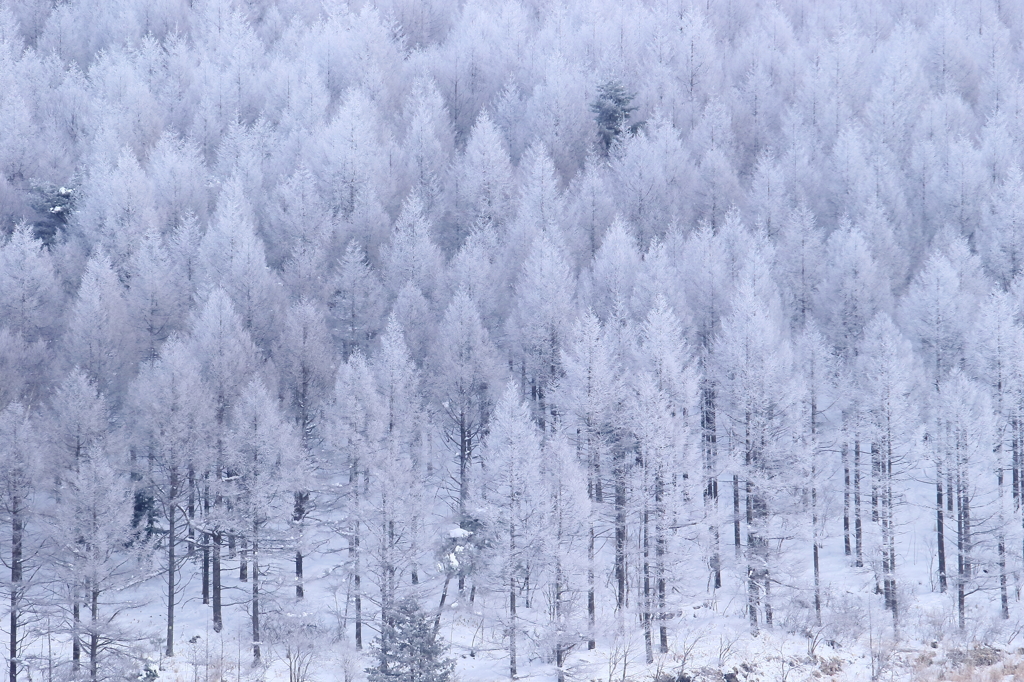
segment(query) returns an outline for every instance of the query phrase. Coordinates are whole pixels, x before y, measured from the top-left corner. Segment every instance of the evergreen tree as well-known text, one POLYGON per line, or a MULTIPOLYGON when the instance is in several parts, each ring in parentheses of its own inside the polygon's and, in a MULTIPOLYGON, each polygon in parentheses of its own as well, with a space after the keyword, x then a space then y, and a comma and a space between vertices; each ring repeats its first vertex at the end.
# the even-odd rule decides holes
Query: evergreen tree
POLYGON ((371 650, 377 664, 366 670, 369 682, 446 682, 451 678, 455 665, 454 661, 446 656, 447 646, 435 638, 432 624, 413 598, 408 597, 394 603, 381 627, 380 635, 371 643, 371 650))
POLYGON ((594 114, 598 129, 599 139, 603 149, 606 154, 615 142, 625 132, 632 113, 638 108, 631 105, 635 95, 628 92, 618 80, 612 80, 598 87, 598 97, 589 107, 594 114))

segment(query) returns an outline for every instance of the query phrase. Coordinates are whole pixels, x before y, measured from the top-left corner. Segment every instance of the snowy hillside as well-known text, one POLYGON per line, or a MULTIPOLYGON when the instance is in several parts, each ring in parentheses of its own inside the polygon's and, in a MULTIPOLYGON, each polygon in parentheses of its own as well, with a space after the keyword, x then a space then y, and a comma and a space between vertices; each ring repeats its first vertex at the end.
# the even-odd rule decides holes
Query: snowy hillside
POLYGON ((0 612, 7 682, 103 681, 482 682, 514 678, 551 682, 793 682, 803 680, 1024 680, 1024 4, 1018 0, 697 0, 104 0, 7 0, 0 4, 0 612))

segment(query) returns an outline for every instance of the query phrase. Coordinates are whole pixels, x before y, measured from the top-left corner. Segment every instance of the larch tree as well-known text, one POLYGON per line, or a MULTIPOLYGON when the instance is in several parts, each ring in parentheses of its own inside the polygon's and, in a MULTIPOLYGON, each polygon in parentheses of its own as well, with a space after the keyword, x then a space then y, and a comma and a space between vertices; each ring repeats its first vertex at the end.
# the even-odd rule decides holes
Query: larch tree
POLYGON ((19 224, 0 247, 0 318, 11 332, 22 336, 26 342, 32 343, 39 339, 53 339, 59 337, 64 299, 54 268, 52 257, 40 241, 33 239, 30 227, 26 224, 19 224))
MULTIPOLYGON (((641 620, 648 664, 654 661, 654 627, 657 622, 657 651, 663 654, 668 652, 668 594, 669 564, 668 545, 673 516, 669 512, 670 503, 674 508, 683 497, 674 495, 673 482, 680 471, 686 472, 693 465, 688 423, 697 405, 697 377, 691 366, 692 356, 683 338, 682 326, 664 299, 659 297, 649 312, 642 331, 639 372, 632 379, 631 429, 635 434, 640 465, 638 489, 640 522, 639 537, 641 559, 640 574, 641 620)), ((707 520, 711 543, 711 555, 708 562, 715 587, 720 587, 720 559, 718 555, 718 510, 711 507, 707 520)), ((675 507, 675 513, 686 513, 675 507)))
POLYGON ((521 390, 510 380, 495 408, 487 443, 487 474, 479 494, 487 506, 489 531, 493 538, 493 569, 496 591, 507 595, 507 624, 510 677, 514 679, 518 673, 522 626, 520 622, 518 598, 529 582, 533 561, 541 547, 537 522, 542 509, 542 488, 536 478, 541 469, 542 452, 540 435, 527 406, 521 399, 521 390))
POLYGON ((966 597, 979 590, 988 570, 984 565, 981 549, 986 517, 984 498, 978 485, 978 478, 991 471, 994 430, 992 406, 988 396, 976 382, 971 380, 959 369, 953 369, 939 384, 933 408, 939 430, 933 437, 944 451, 947 477, 947 495, 952 492, 947 504, 952 507, 956 555, 956 570, 951 579, 955 588, 955 599, 958 627, 962 632, 967 626, 966 597))
POLYGON ((8 678, 10 682, 17 682, 20 673, 26 639, 25 623, 26 617, 26 593, 33 570, 27 570, 26 559, 34 558, 30 549, 36 545, 28 531, 32 531, 30 523, 38 520, 34 497, 37 491, 36 480, 39 461, 35 426, 30 420, 28 410, 20 403, 11 403, 0 412, 0 510, 10 542, 4 561, 11 571, 8 586, 9 607, 8 612, 8 678))
POLYGON ((116 401, 121 400, 136 362, 136 341, 128 326, 128 314, 125 291, 112 267, 109 259, 104 254, 97 254, 88 261, 77 297, 70 310, 66 343, 66 353, 99 387, 102 391, 116 401))
POLYGON ((280 289, 277 276, 268 268, 263 240, 256 234, 253 216, 240 181, 235 178, 222 189, 217 209, 200 245, 200 257, 206 292, 219 287, 229 296, 244 327, 263 352, 270 352, 280 318, 280 289))
MULTIPOLYGON (((312 467, 323 439, 324 414, 333 386, 335 368, 329 333, 325 321, 325 312, 321 306, 304 299, 292 304, 286 312, 285 323, 275 357, 280 379, 280 391, 284 397, 284 405, 295 423, 299 433, 302 450, 303 469, 312 467)), ((295 593, 297 598, 303 598, 303 555, 308 552, 304 530, 306 517, 316 503, 311 494, 312 481, 297 476, 293 479, 298 486, 293 492, 294 500, 292 519, 296 539, 295 560, 295 593)))
POLYGON ((545 441, 542 473, 547 503, 544 515, 548 536, 543 539, 548 588, 549 622, 545 631, 545 640, 549 642, 559 682, 565 682, 568 665, 568 658, 574 648, 592 636, 589 613, 585 616, 578 597, 585 582, 585 575, 591 568, 589 558, 583 558, 581 546, 589 543, 589 506, 586 466, 577 456, 571 434, 560 432, 545 441))
POLYGON ((566 436, 574 446, 579 463, 585 469, 588 504, 586 514, 588 529, 587 576, 588 648, 595 649, 597 566, 597 544, 600 510, 605 501, 604 481, 610 453, 613 424, 619 422, 625 381, 619 364, 597 317, 587 312, 575 322, 567 343, 561 352, 561 361, 564 372, 555 391, 555 399, 566 436))
MULTIPOLYGON (((68 476, 50 518, 49 535, 52 562, 69 591, 67 603, 72 609, 71 638, 84 648, 88 662, 88 677, 94 682, 100 678, 100 665, 105 656, 116 654, 138 636, 119 617, 123 611, 137 605, 125 596, 125 590, 139 582, 152 549, 145 540, 145 529, 133 523, 133 488, 124 458, 107 448, 90 448, 77 469, 68 476), (79 616, 80 605, 86 612, 79 616)), ((73 658, 73 669, 79 662, 73 658)))
POLYGON ((774 619, 771 591, 771 574, 773 559, 770 542, 772 521, 772 491, 781 484, 775 479, 783 472, 784 448, 793 410, 791 387, 792 352, 783 321, 766 297, 771 295, 771 289, 763 291, 755 272, 742 278, 734 298, 732 312, 723 322, 717 349, 718 363, 731 449, 737 457, 735 464, 744 478, 745 517, 747 532, 745 555, 747 563, 748 601, 747 610, 752 630, 756 631, 762 624, 772 626, 774 619))
POLYGON ((144 364, 129 391, 133 420, 132 446, 135 456, 145 459, 145 489, 159 512, 165 532, 163 564, 166 581, 166 622, 165 655, 174 657, 177 609, 183 589, 180 573, 184 559, 193 555, 197 544, 205 544, 196 536, 196 527, 204 522, 197 514, 198 497, 202 492, 199 478, 204 472, 211 453, 210 443, 215 431, 215 402, 202 378, 200 366, 184 341, 175 338, 162 347, 159 357, 144 364))
POLYGON ((1001 612, 1004 619, 1009 619, 1008 575, 1006 538, 1007 534, 1005 475, 1008 464, 1011 472, 1012 488, 1012 500, 1015 510, 1020 506, 1022 406, 1020 400, 1022 393, 1021 353, 1024 348, 1024 331, 1014 318, 1015 305, 1011 294, 997 290, 991 292, 979 312, 979 321, 969 337, 967 360, 970 372, 987 391, 993 407, 993 467, 996 478, 998 495, 996 517, 997 550, 999 571, 1001 612))
POLYGON ((423 460, 421 443, 423 412, 420 373, 413 363, 400 325, 391 318, 381 342, 381 349, 371 366, 375 376, 381 423, 380 440, 372 450, 366 464, 367 487, 366 492, 368 535, 376 541, 370 548, 380 593, 380 605, 383 622, 392 617, 391 611, 400 594, 399 589, 403 574, 408 571, 412 585, 419 582, 418 555, 423 549, 420 537, 423 522, 422 497, 427 462, 423 460))
MULTIPOLYGON (((966 330, 973 315, 962 287, 958 268, 942 251, 936 251, 926 261, 903 298, 900 309, 905 333, 914 345, 922 366, 932 400, 936 397, 940 384, 951 370, 962 368, 966 330)), ((950 451, 943 447, 942 433, 945 427, 933 418, 928 427, 927 436, 935 463, 936 507, 936 534, 938 557, 938 574, 940 590, 945 592, 947 584, 947 570, 944 514, 952 513, 955 462, 950 461, 950 451)))
POLYGON ((864 439, 871 443, 872 473, 872 518, 876 520, 879 528, 880 571, 885 608, 892 612, 894 623, 899 624, 901 612, 900 593, 897 587, 897 554, 896 550, 897 520, 896 512, 900 490, 901 478, 916 444, 918 417, 915 401, 920 376, 913 357, 911 345, 887 315, 879 314, 866 329, 858 364, 858 381, 863 395, 864 439))
POLYGON ((138 247, 133 253, 128 264, 129 279, 125 300, 127 321, 137 338, 136 356, 141 360, 151 360, 157 357, 160 347, 173 333, 183 331, 188 311, 190 289, 186 274, 180 270, 165 245, 163 237, 155 230, 149 230, 145 234, 138 247))
POLYGON ((514 360, 521 375, 522 389, 528 393, 535 418, 543 429, 549 419, 550 399, 548 395, 560 372, 559 353, 565 342, 576 288, 576 282, 556 242, 543 232, 535 241, 515 285, 515 299, 512 311, 507 320, 507 334, 514 349, 514 360))
POLYGON ((329 301, 331 330, 341 350, 342 357, 346 359, 357 350, 366 351, 371 340, 379 333, 387 304, 385 291, 378 275, 367 262, 364 249, 353 239, 347 245, 331 284, 332 293, 329 301))
POLYGON ((214 289, 193 323, 192 335, 188 343, 191 352, 198 361, 202 377, 214 401, 215 427, 213 439, 214 454, 202 472, 197 472, 197 483, 200 487, 202 501, 203 595, 205 604, 212 598, 214 631, 219 631, 223 626, 221 580, 221 547, 224 534, 233 531, 226 515, 226 501, 222 490, 227 472, 227 436, 235 403, 245 386, 260 370, 259 353, 227 294, 222 289, 214 289))
POLYGON ((330 447, 334 455, 330 468, 339 482, 339 496, 332 504, 343 512, 340 531, 347 543, 348 602, 353 604, 354 647, 360 651, 363 646, 363 628, 365 617, 363 612, 366 529, 366 504, 368 467, 379 446, 384 426, 380 401, 373 371, 362 353, 356 351, 338 370, 335 381, 335 398, 331 407, 328 432, 330 447))
POLYGON ((454 204, 451 209, 452 217, 456 232, 453 247, 458 248, 473 226, 503 226, 511 214, 513 190, 513 170, 508 152, 497 128, 487 113, 482 111, 473 127, 466 144, 465 152, 460 162, 452 170, 453 178, 449 180, 454 204))
MULTIPOLYGON (((471 521, 468 506, 474 474, 474 454, 484 438, 493 404, 493 394, 499 375, 497 351, 482 321, 475 303, 464 288, 460 288, 451 299, 443 317, 435 348, 430 356, 431 384, 435 405, 433 409, 438 410, 443 436, 456 455, 457 472, 452 477, 456 485, 454 509, 456 523, 466 531, 471 521)), ((459 571, 459 590, 463 591, 466 575, 459 571)))
POLYGON ((267 588, 274 583, 262 580, 272 568, 273 547, 281 545, 281 537, 286 531, 294 502, 289 479, 302 476, 301 447, 297 430, 289 424, 260 380, 253 378, 243 390, 234 408, 226 460, 224 490, 234 501, 229 513, 236 517, 238 532, 249 541, 251 596, 249 606, 253 660, 258 663, 262 657, 263 616, 274 596, 267 588))

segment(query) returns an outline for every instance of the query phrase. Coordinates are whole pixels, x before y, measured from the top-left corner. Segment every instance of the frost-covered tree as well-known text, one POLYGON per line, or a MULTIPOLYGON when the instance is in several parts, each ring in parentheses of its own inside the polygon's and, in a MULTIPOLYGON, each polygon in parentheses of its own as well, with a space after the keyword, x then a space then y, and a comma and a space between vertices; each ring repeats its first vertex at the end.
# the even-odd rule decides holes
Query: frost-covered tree
MULTIPOLYGON (((455 451, 458 471, 453 477, 457 486, 455 507, 457 522, 463 529, 469 520, 467 514, 473 470, 474 454, 486 432, 493 401, 492 395, 499 377, 497 353, 474 302, 464 289, 459 289, 449 303, 444 315, 437 339, 437 345, 431 356, 433 391, 445 439, 455 451)), ((460 572, 460 589, 465 578, 460 572)))
POLYGON ((180 574, 184 559, 193 554, 198 539, 195 530, 203 522, 196 504, 202 502, 203 494, 202 478, 211 454, 210 439, 214 435, 215 407, 212 395, 202 379, 199 365, 186 343, 176 338, 164 346, 159 357, 143 365, 129 392, 133 418, 132 446, 137 456, 146 460, 144 489, 160 514, 164 532, 162 566, 166 579, 166 630, 165 655, 174 656, 177 608, 181 600, 182 587, 180 574))
POLYGON ((26 590, 30 585, 34 567, 26 563, 26 559, 34 559, 33 551, 38 545, 38 535, 33 536, 30 524, 37 523, 39 519, 34 498, 38 488, 36 483, 40 461, 35 428, 25 407, 18 403, 11 403, 0 412, 0 511, 9 540, 8 548, 5 552, 4 563, 10 570, 8 586, 8 670, 10 682, 17 682, 27 640, 25 628, 28 615, 27 609, 26 590))
POLYGON ((236 523, 235 530, 249 542, 251 596, 249 606, 253 660, 259 662, 262 656, 262 618, 275 595, 268 588, 274 582, 262 580, 271 569, 274 546, 280 545, 293 509, 292 480, 303 475, 300 440, 295 429, 289 425, 267 390, 258 379, 254 379, 244 388, 234 409, 225 465, 223 490, 234 502, 228 512, 236 523))
POLYGON ((539 434, 526 404, 521 401, 521 391, 513 382, 509 382, 496 406, 487 443, 487 474, 480 492, 480 499, 487 507, 487 522, 493 541, 492 569, 496 592, 506 594, 509 665, 509 674, 514 679, 518 672, 522 626, 518 612, 520 607, 518 597, 530 580, 532 571, 536 569, 536 556, 542 545, 539 524, 543 507, 543 490, 536 478, 541 470, 542 449, 539 434))
MULTIPOLYGON (((756 265, 739 285, 731 314, 723 323, 717 350, 722 391, 729 422, 726 427, 737 467, 746 481, 744 492, 747 536, 745 549, 748 581, 748 615, 752 629, 756 631, 761 624, 771 626, 775 618, 771 594, 773 554, 769 540, 775 518, 772 493, 788 483, 778 479, 787 469, 785 446, 793 406, 792 350, 781 321, 770 303, 771 289, 764 291, 756 279, 756 265)), ((739 509, 733 509, 738 522, 739 509)))

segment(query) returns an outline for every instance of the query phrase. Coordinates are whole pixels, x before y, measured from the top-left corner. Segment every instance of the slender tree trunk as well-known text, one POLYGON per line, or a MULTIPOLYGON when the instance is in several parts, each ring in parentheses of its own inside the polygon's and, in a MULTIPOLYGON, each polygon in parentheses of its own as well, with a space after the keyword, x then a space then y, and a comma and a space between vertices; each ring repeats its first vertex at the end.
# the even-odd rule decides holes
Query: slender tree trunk
POLYGON ((811 448, 811 479, 812 563, 814 579, 814 596, 815 618, 816 625, 821 626, 821 609, 818 522, 817 456, 818 452, 818 447, 816 423, 817 419, 817 408, 816 397, 812 393, 810 416, 811 448))
POLYGON ((304 491, 294 493, 294 499, 293 520, 296 526, 297 546, 295 553, 295 595, 297 599, 304 599, 303 555, 302 553, 303 523, 308 509, 309 493, 304 491))
POLYGON ((711 554, 711 566, 714 589, 721 589, 720 544, 718 514, 717 444, 715 398, 714 388, 707 384, 702 391, 701 419, 702 423, 702 448, 704 452, 705 486, 704 494, 705 512, 709 520, 709 529, 712 541, 711 554))
POLYGON ((954 483, 955 479, 956 505, 957 586, 958 625, 962 631, 965 627, 965 587, 967 572, 966 568, 965 521, 961 480, 963 465, 961 458, 960 443, 956 442, 956 455, 952 458, 951 466, 947 472, 947 511, 952 511, 950 508, 953 497, 954 483))
POLYGON ((176 469, 172 469, 170 473, 170 482, 168 494, 167 516, 168 520, 168 533, 167 556, 168 563, 167 574, 167 606, 166 629, 166 641, 165 656, 174 657, 174 636, 176 577, 175 569, 176 563, 176 503, 178 482, 176 469))
POLYGON ((943 473, 940 459, 936 463, 936 516, 937 550, 938 571, 940 592, 944 593, 947 589, 947 575, 944 530, 943 473))
POLYGON ((650 566, 649 511, 646 507, 642 514, 642 598, 642 618, 646 659, 648 664, 653 663, 652 623, 653 619, 652 608, 653 604, 650 566))
POLYGON ((252 576, 252 616, 251 621, 252 627, 253 657, 255 665, 261 662, 261 640, 260 617, 260 593, 258 529, 254 529, 253 537, 251 542, 252 576))
POLYGON ((1012 482, 1012 498, 1014 510, 1020 509, 1020 499, 1021 484, 1020 477, 1021 463, 1019 429, 1019 422, 1017 417, 1013 417, 1010 422, 1011 438, 1011 460, 1012 482))
POLYGON ((659 472, 656 479, 655 486, 656 532, 655 548, 656 560, 655 571, 658 606, 659 638, 659 653, 668 653, 667 616, 667 602, 665 568, 665 561, 667 540, 665 534, 666 512, 664 502, 664 476, 659 472))
POLYGON ((24 524, 21 495, 13 494, 11 502, 11 565, 10 607, 9 622, 10 627, 9 638, 9 682, 16 682, 18 677, 20 608, 23 574, 23 542, 24 524))
POLYGON ((998 520, 999 527, 997 537, 997 550, 1000 579, 1000 591, 1001 615, 1004 620, 1009 619, 1005 547, 1004 490, 1004 477, 1001 459, 1001 449, 998 445, 996 449, 998 502, 999 507, 998 520))
POLYGON ((557 682, 565 682, 565 674, 564 667, 566 651, 562 630, 563 624, 563 606, 562 602, 563 586, 563 571, 561 558, 556 559, 554 593, 554 609, 556 632, 556 639, 554 647, 555 661, 557 672, 557 682))
POLYGON ((896 570, 895 529, 895 517, 893 487, 893 463, 892 442, 890 437, 887 441, 887 454, 885 462, 886 469, 885 473, 886 485, 885 493, 886 499, 886 520, 888 528, 888 566, 890 574, 889 581, 889 589, 891 597, 891 609, 893 614, 894 626, 898 628, 900 612, 897 587, 896 570))
POLYGON ((195 533, 194 529, 195 523, 196 501, 196 483, 194 466, 189 464, 187 472, 188 499, 187 504, 187 548, 186 550, 188 558, 192 556, 195 548, 195 533))
POLYGON ((879 488, 881 484, 881 456, 877 443, 871 443, 870 447, 871 467, 871 479, 870 483, 871 495, 871 519, 873 523, 879 523, 879 501, 880 493, 879 488))
POLYGON ((862 525, 860 471, 860 444, 859 440, 855 440, 854 447, 854 460, 853 464, 854 474, 854 519, 855 541, 855 567, 863 567, 863 544, 862 525))
POLYGON ((433 637, 436 638, 439 632, 441 621, 441 617, 446 601, 451 577, 450 575, 446 575, 442 590, 437 613, 434 620, 433 637))
MULTIPOLYGON (((210 534, 204 531, 202 535, 202 603, 205 605, 210 603, 210 549, 211 541, 210 534)), ((204 521, 208 525, 210 517, 210 508, 209 471, 203 476, 206 480, 204 487, 203 501, 204 521)))
POLYGON ((753 489, 753 483, 751 479, 751 468, 753 460, 753 456, 748 436, 745 461, 747 469, 747 477, 745 495, 746 508, 748 567, 747 565, 748 585, 748 614, 752 630, 756 632, 758 625, 758 606, 760 602, 760 591, 759 586, 760 568, 757 564, 757 558, 759 551, 759 540, 754 530, 753 489))
POLYGON ((239 560, 239 581, 244 582, 248 582, 248 544, 246 538, 238 538, 238 544, 239 548, 238 552, 239 560))
MULTIPOLYGON (((599 456, 593 442, 591 425, 588 418, 586 425, 586 444, 585 455, 587 462, 588 474, 587 487, 589 507, 588 512, 588 566, 587 575, 588 585, 587 600, 588 622, 588 638, 587 647, 589 651, 596 648, 595 632, 596 612, 595 573, 595 560, 596 538, 595 521, 596 505, 601 502, 600 469, 599 456)), ((576 436, 580 438, 580 429, 576 436)))
POLYGON ((516 552, 516 527, 514 523, 509 525, 509 613, 510 619, 509 623, 510 659, 510 677, 514 679, 517 674, 517 619, 516 586, 514 571, 516 552))
POLYGON ((510 577, 509 582, 509 598, 510 620, 509 637, 510 643, 509 647, 510 655, 510 677, 514 679, 517 675, 517 617, 516 598, 515 581, 514 577, 510 577))
POLYGON ((354 624, 355 644, 357 652, 361 650, 363 646, 362 635, 362 609, 360 563, 360 550, 359 525, 357 520, 353 525, 352 540, 350 546, 350 554, 352 558, 353 572, 353 589, 355 622, 354 624))
POLYGON ((588 551, 588 643, 588 650, 594 650, 596 647, 595 632, 596 608, 595 583, 595 529, 592 512, 589 522, 588 551))
POLYGON ((219 529, 213 532, 212 537, 212 595, 213 617, 213 626, 214 632, 221 632, 223 627, 222 606, 222 589, 221 554, 222 534, 219 529))
POLYGON ((626 517, 626 453, 618 446, 615 453, 615 564, 616 598, 616 609, 620 611, 624 608, 626 601, 626 544, 627 540, 626 517))
POLYGON ((841 450, 842 465, 844 473, 843 514, 844 544, 845 556, 852 556, 852 551, 850 527, 851 474, 850 476, 848 445, 844 443, 841 450))
POLYGON ((80 595, 77 585, 74 589, 72 611, 73 620, 72 625, 72 671, 76 676, 80 670, 81 658, 81 614, 80 595))
POLYGON ((741 556, 741 526, 740 503, 740 487, 738 474, 733 474, 732 480, 733 488, 733 520, 734 542, 735 555, 738 560, 741 556))
POLYGON ((821 599, 820 576, 819 549, 818 526, 818 493, 816 481, 816 466, 812 461, 812 470, 811 474, 812 482, 811 496, 812 500, 812 557, 814 581, 814 596, 815 622, 819 627, 821 624, 821 599))
POLYGON ((90 592, 90 608, 91 626, 89 652, 90 666, 90 681, 96 682, 97 678, 98 664, 99 640, 99 630, 98 603, 100 591, 94 584, 90 592))

